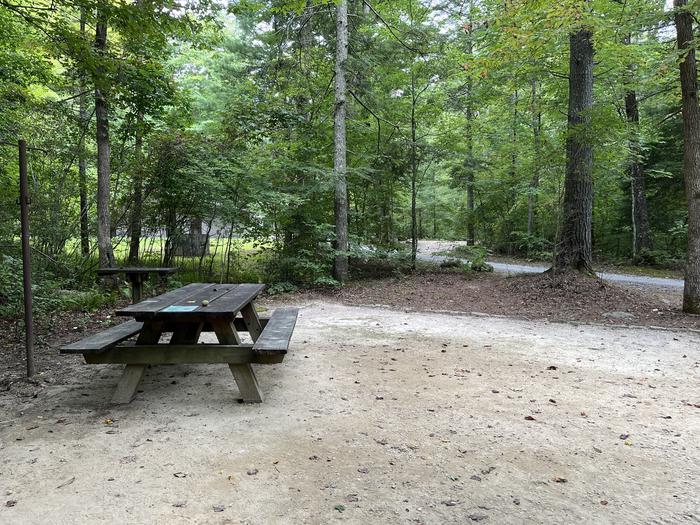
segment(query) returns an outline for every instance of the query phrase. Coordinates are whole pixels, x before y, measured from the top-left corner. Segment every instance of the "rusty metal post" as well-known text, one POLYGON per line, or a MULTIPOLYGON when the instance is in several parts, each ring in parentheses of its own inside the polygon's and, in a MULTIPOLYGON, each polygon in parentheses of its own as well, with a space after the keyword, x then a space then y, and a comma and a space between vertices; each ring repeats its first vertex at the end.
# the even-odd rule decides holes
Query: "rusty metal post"
POLYGON ((19 159, 20 193, 21 235, 23 267, 24 313, 26 337, 25 341, 26 351, 27 377, 31 377, 35 374, 34 353, 34 331, 32 307, 31 268, 29 237, 29 195, 27 169, 27 148, 26 141, 19 139, 19 159))

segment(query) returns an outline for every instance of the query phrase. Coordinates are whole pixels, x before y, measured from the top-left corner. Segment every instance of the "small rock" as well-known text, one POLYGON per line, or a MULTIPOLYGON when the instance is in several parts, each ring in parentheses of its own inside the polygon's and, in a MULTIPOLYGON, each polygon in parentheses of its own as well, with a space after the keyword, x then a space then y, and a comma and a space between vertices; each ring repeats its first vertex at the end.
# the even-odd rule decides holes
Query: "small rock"
POLYGON ((15 500, 8 500, 5 504, 6 507, 14 507, 17 503, 17 501, 15 500))
POLYGON ((223 512, 225 509, 224 505, 214 505, 212 508, 214 512, 223 512))
POLYGON ((253 468, 255 469, 251 469, 247 470, 247 475, 252 476, 257 475, 259 471, 258 470, 258 469, 253 468))
POLYGON ((477 475, 473 475, 469 478, 472 480, 477 481, 481 481, 481 477, 477 475))
POLYGON ((442 504, 449 507, 455 506, 459 504, 459 501, 453 500, 444 500, 443 499, 442 504))
POLYGON ((483 514, 472 514, 468 515, 468 517, 471 521, 478 522, 483 521, 488 519, 488 516, 487 516, 483 514))
POLYGON ((181 508, 186 507, 187 503, 186 501, 180 501, 173 503, 172 507, 181 508))

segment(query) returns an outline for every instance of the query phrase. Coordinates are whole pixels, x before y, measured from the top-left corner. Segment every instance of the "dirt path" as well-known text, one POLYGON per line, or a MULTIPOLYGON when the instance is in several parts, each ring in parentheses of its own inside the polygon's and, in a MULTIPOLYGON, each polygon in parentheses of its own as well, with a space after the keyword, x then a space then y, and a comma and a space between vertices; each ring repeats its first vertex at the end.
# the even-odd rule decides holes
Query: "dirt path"
MULTIPOLYGON (((612 272, 595 272, 601 279, 625 285, 647 288, 663 288, 681 292, 684 285, 683 279, 679 279, 628 274, 612 272)), ((447 252, 460 245, 464 245, 466 242, 458 241, 422 240, 418 243, 419 258, 429 262, 440 263, 452 258, 436 254, 447 252)), ((550 267, 547 265, 526 263, 500 262, 489 260, 488 263, 493 267, 495 271, 515 275, 533 273, 540 273, 545 271, 550 267)))
POLYGON ((151 369, 141 392, 130 406, 114 408, 106 404, 119 370, 84 366, 76 359, 63 384, 46 387, 18 413, 11 393, 0 394, 0 523, 170 523, 321 524, 336 522, 372 524, 559 523, 700 523, 700 357, 699 334, 516 321, 500 318, 405 313, 389 309, 353 307, 321 302, 303 307, 290 356, 282 365, 257 368, 266 399, 263 405, 236 404, 236 389, 225 366, 165 366, 151 369))

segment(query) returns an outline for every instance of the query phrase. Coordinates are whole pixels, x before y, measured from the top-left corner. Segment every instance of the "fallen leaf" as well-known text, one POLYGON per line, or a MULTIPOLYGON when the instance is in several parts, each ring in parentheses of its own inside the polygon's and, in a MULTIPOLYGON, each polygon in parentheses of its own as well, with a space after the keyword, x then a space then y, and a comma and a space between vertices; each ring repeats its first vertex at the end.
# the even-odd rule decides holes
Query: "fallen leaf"
POLYGON ((71 484, 75 481, 75 479, 77 478, 73 477, 56 487, 58 489, 62 488, 71 484))
POLYGON ((183 472, 177 472, 172 475, 177 478, 183 478, 187 477, 187 474, 183 472))
POLYGON ((536 421, 536 419, 532 416, 528 416, 530 415, 526 416, 525 417, 524 419, 528 421, 536 421))

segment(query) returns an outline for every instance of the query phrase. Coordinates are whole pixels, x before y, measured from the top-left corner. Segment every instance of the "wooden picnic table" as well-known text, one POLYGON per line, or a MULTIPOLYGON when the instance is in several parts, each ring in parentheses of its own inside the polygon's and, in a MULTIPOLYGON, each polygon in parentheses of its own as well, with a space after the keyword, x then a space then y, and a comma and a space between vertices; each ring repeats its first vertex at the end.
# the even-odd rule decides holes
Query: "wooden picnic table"
POLYGON ((176 273, 176 268, 166 267, 107 267, 97 269, 97 275, 113 275, 124 274, 130 283, 132 303, 137 303, 142 300, 143 282, 148 279, 151 274, 156 274, 162 277, 176 273))
POLYGON ((299 311, 295 308, 278 308, 270 318, 260 318, 253 302, 266 287, 261 284, 218 284, 194 283, 126 307, 116 312, 118 316, 133 317, 132 321, 121 324, 62 348, 61 353, 82 353, 88 364, 126 364, 125 368, 112 399, 116 403, 127 403, 132 400, 148 365, 194 363, 228 363, 244 401, 261 402, 263 398, 251 364, 268 364, 281 362, 286 354, 299 311), (214 332, 219 344, 199 343, 201 332, 214 332), (247 332, 254 343, 242 343, 240 332, 247 332), (161 343, 161 335, 173 333, 168 343, 161 343), (135 342, 123 342, 136 335, 135 342))

